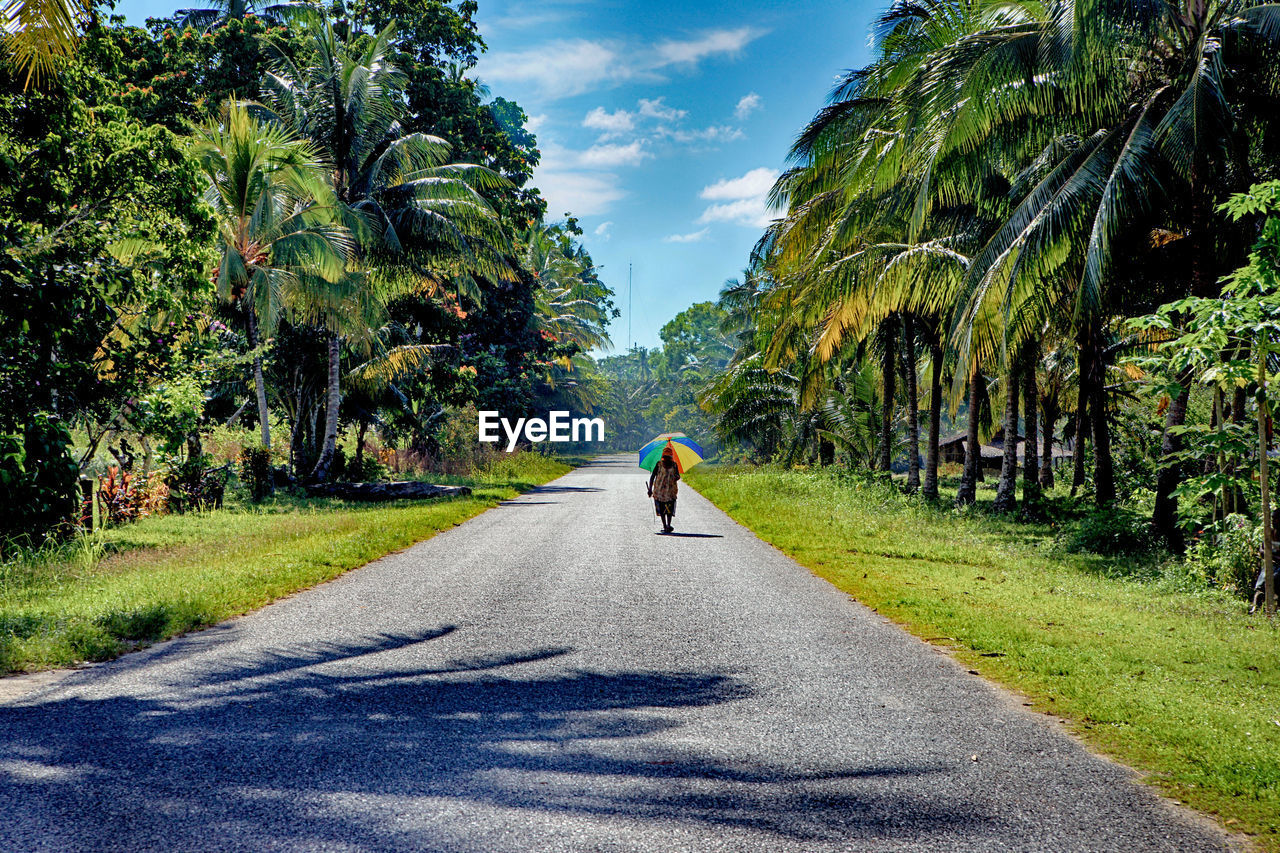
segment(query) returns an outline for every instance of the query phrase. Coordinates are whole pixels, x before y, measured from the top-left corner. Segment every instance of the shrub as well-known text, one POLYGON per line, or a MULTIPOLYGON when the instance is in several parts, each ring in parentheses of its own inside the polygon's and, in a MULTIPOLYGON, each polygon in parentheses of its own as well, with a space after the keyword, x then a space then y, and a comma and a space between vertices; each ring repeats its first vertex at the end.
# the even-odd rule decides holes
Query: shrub
POLYGON ((272 465, 271 452, 261 447, 248 446, 242 449, 238 456, 239 467, 238 471, 241 481, 246 487, 253 502, 261 502, 274 491, 274 473, 272 465))
MULTIPOLYGON (((130 472, 122 470, 116 466, 110 466, 106 475, 99 480, 97 495, 99 518, 100 523, 105 526, 115 526, 135 520, 147 514, 146 509, 146 492, 137 482, 130 472)), ((88 517, 84 520, 91 521, 92 506, 86 508, 88 517)))
POLYGON ((169 489, 161 476, 153 475, 148 477, 139 485, 135 487, 141 492, 141 504, 142 514, 149 516, 163 515, 167 513, 169 506, 169 489))
POLYGON ((1074 525, 1065 527, 1059 537, 1058 546, 1070 553, 1092 553, 1107 556, 1129 556, 1149 553, 1155 549, 1156 543, 1146 519, 1127 509, 1116 507, 1092 511, 1074 525))
POLYGON ((33 535, 39 540, 59 526, 73 523, 79 496, 79 470, 70 453, 72 441, 69 431, 56 419, 38 414, 20 433, 0 434, 0 505, 7 509, 0 517, 0 538, 33 535))
POLYGON ((505 453, 494 444, 478 442, 476 438, 477 410, 473 403, 463 407, 451 407, 446 409, 444 415, 438 423, 435 435, 435 458, 427 461, 426 468, 435 473, 462 476, 468 476, 477 471, 486 469, 505 453))
POLYGON ((1260 557, 1262 541, 1260 525, 1243 515, 1233 514, 1204 530, 1189 546, 1184 561, 1184 567, 1187 574, 1200 582, 1201 586, 1215 587, 1233 595, 1247 596, 1251 592, 1260 568, 1260 557))
POLYGON ((366 450, 362 460, 352 458, 345 466, 343 470, 344 478, 352 482, 370 482, 388 479, 388 467, 380 461, 376 453, 366 450))
POLYGON ((170 465, 169 473, 165 476, 164 481, 169 490, 169 506, 172 511, 178 513, 194 510, 218 508, 222 505, 227 475, 226 467, 212 468, 208 466, 209 456, 196 456, 183 461, 176 461, 170 465))

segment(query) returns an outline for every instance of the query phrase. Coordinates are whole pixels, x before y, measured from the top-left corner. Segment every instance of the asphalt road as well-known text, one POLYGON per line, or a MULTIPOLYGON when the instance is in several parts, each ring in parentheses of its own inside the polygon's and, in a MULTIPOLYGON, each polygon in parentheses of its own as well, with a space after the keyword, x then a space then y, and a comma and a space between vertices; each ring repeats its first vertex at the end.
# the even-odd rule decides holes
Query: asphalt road
POLYGON ((681 490, 676 536, 659 536, 640 473, 629 458, 598 461, 433 539, 244 618, 40 685, 0 706, 0 850, 226 850, 636 851, 1033 850, 1185 851, 1229 848, 1232 841, 1205 821, 1156 797, 1125 769, 1088 753, 1058 727, 829 586, 751 535, 689 489, 681 490))

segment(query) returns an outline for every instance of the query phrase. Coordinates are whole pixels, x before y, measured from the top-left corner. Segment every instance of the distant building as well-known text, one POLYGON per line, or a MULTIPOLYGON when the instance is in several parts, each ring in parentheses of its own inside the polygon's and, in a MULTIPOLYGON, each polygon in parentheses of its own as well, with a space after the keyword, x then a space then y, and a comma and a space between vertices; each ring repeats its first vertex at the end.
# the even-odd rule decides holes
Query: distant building
MULTIPOLYGON (((983 471, 989 470, 999 472, 1003 463, 1004 441, 1003 427, 991 437, 989 443, 980 446, 981 467, 983 471)), ((940 459, 943 463, 965 464, 967 434, 962 432, 941 438, 939 445, 940 459)), ((1052 464, 1056 469, 1063 461, 1072 459, 1072 452, 1059 441, 1055 439, 1052 454, 1052 464)), ((1016 452, 1020 468, 1024 457, 1025 438, 1018 434, 1016 452)))

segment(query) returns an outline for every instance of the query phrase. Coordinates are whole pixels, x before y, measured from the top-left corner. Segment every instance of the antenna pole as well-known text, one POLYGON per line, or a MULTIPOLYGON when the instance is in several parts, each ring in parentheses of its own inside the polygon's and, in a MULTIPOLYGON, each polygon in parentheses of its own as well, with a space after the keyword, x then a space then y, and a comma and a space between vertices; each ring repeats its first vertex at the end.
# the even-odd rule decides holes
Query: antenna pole
POLYGON ((628 267, 628 304, 627 308, 628 326, 627 336, 628 340, 633 351, 635 347, 632 337, 632 265, 629 260, 628 267))

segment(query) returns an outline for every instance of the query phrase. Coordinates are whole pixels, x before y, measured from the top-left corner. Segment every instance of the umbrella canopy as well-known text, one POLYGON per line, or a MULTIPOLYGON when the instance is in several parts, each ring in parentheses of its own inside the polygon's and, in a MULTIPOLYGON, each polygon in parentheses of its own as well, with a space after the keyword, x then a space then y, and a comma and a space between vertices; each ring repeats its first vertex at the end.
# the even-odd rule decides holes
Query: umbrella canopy
POLYGON ((682 473, 702 461, 705 453, 699 445, 682 433, 677 432, 659 435, 639 450, 639 468, 652 471, 660 460, 666 447, 672 447, 677 466, 682 473))

